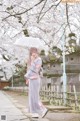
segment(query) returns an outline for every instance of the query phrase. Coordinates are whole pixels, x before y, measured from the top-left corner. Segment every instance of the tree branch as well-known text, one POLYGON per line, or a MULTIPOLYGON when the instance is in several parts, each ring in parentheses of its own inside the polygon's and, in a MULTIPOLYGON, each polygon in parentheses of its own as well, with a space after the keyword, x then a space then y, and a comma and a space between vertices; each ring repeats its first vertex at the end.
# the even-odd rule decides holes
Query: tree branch
POLYGON ((25 10, 25 11, 18 13, 12 14, 8 13, 11 14, 6 17, 1 20, 3 21, 8 18, 12 16, 15 17, 23 14, 29 11, 43 2, 45 0, 42 0, 40 1, 36 4, 28 9, 25 10))
POLYGON ((70 32, 72 33, 72 32, 69 21, 69 17, 68 12, 69 14, 68 8, 68 4, 66 2, 66 11, 67 23, 69 27, 70 32))
POLYGON ((55 6, 54 11, 56 9, 59 4, 60 4, 62 0, 60 0, 58 4, 57 2, 57 5, 54 5, 54 4, 49 7, 44 13, 39 20, 40 21, 45 15, 45 14, 55 6))
POLYGON ((45 0, 45 1, 42 7, 38 17, 37 23, 39 23, 39 19, 45 6, 47 2, 47 0, 45 0))

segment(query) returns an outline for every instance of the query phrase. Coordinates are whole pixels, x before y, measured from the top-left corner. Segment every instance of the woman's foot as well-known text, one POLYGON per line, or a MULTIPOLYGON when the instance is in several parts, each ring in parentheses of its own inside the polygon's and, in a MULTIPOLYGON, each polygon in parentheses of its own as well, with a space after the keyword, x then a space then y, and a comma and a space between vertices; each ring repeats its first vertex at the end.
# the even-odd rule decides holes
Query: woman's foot
POLYGON ((42 113, 42 117, 41 115, 42 118, 46 116, 45 115, 48 113, 48 109, 45 109, 42 113))
POLYGON ((34 118, 39 118, 39 114, 36 113, 32 113, 31 117, 34 118))

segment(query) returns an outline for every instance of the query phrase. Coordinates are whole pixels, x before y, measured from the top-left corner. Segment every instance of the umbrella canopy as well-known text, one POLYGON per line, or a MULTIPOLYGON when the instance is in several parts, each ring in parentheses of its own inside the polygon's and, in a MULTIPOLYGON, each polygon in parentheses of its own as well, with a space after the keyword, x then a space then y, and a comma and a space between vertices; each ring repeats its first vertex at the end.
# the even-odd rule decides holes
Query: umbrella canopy
POLYGON ((35 47, 40 48, 44 48, 44 46, 45 46, 43 41, 40 40, 42 39, 30 37, 23 37, 17 40, 16 41, 14 44, 19 46, 28 47, 26 48, 35 47))

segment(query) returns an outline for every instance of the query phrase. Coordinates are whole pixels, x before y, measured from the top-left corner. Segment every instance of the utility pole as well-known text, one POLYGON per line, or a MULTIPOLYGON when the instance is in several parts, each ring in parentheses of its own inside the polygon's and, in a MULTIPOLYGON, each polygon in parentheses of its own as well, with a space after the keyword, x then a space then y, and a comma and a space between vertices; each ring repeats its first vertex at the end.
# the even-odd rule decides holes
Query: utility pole
MULTIPOLYGON (((66 64, 65 59, 66 61, 65 56, 65 36, 63 35, 64 31, 64 25, 62 28, 62 41, 63 45, 62 43, 63 49, 63 101, 65 106, 67 102, 66 103, 67 91, 67 82, 66 69, 66 64)), ((61 13, 62 19, 63 21, 64 16, 64 12, 61 7, 61 13)))

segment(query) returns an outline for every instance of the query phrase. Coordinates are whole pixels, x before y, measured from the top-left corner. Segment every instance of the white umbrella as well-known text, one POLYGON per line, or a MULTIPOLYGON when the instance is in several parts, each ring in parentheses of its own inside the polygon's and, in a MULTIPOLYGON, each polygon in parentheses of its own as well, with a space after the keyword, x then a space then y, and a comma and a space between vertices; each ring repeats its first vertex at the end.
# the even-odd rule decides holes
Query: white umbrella
POLYGON ((20 46, 27 47, 28 48, 33 47, 42 48, 46 47, 44 46, 44 42, 38 38, 30 37, 23 37, 17 40, 16 41, 14 44, 20 46))

